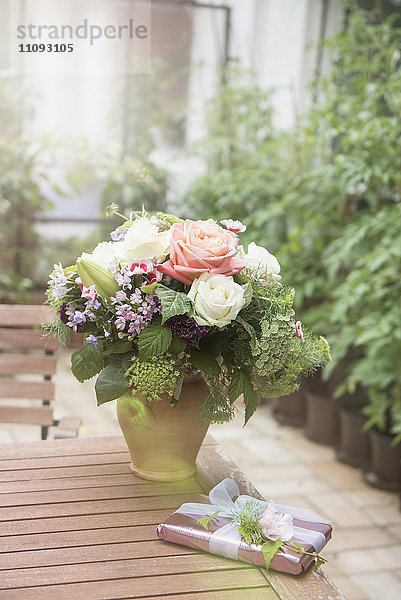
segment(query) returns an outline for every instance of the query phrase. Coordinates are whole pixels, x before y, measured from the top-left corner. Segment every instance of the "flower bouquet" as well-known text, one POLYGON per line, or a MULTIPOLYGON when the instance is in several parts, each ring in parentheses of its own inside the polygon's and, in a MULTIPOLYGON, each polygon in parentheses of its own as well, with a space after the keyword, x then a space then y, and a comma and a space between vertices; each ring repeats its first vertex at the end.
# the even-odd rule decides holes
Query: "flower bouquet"
MULTIPOLYGON (((193 473, 197 449, 189 453, 187 443, 171 457, 162 446, 163 436, 167 436, 165 446, 171 449, 175 442, 170 439, 172 420, 184 413, 184 424, 179 425, 179 438, 186 431, 200 445, 209 423, 222 423, 233 418, 236 400, 242 396, 245 407, 245 424, 255 412, 260 397, 274 397, 290 393, 298 388, 297 378, 326 364, 330 359, 328 343, 324 339, 302 330, 300 322, 296 322, 293 307, 294 290, 280 281, 280 266, 276 258, 265 249, 251 242, 246 251, 239 243, 239 235, 246 229, 239 221, 225 220, 218 224, 213 220, 201 221, 183 220, 170 214, 134 212, 126 218, 114 203, 107 211, 122 218, 122 224, 111 234, 111 241, 99 243, 91 254, 83 253, 71 267, 55 265, 49 281, 48 302, 58 311, 54 322, 46 326, 65 341, 71 331, 84 333, 84 345, 72 354, 72 373, 81 382, 98 375, 95 386, 98 405, 118 398, 121 406, 119 421, 142 427, 145 418, 147 431, 142 445, 153 445, 149 432, 155 432, 154 451, 142 453, 153 466, 149 471, 157 471, 163 459, 176 463, 173 470, 179 478, 181 459, 191 460, 191 467, 182 471, 182 477, 193 473), (197 424, 204 431, 198 438, 193 427, 197 424)), ((135 452, 131 451, 135 467, 135 452)))

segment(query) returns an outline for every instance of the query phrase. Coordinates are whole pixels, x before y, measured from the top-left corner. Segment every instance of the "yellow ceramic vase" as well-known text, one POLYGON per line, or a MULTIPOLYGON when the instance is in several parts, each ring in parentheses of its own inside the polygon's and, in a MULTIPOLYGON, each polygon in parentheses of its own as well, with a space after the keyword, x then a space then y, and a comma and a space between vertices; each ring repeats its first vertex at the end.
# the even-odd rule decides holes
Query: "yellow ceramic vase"
POLYGON ((154 401, 150 406, 132 389, 126 394, 117 400, 117 414, 119 423, 131 455, 131 470, 138 476, 144 479, 158 481, 178 481, 192 476, 196 471, 196 458, 210 423, 197 420, 199 408, 209 392, 204 380, 200 379, 184 381, 177 406, 171 408, 169 396, 163 395, 159 401, 154 401))

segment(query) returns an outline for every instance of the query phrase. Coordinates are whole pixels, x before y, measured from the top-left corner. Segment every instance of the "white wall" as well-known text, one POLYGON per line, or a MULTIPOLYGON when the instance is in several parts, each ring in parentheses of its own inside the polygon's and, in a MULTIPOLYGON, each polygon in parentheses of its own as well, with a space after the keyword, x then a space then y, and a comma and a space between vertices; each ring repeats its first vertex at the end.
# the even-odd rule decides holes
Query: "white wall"
MULTIPOLYGON (((230 64, 254 71, 258 83, 263 87, 272 88, 274 93, 275 120, 278 127, 287 128, 292 126, 297 116, 308 107, 311 101, 308 85, 316 69, 317 53, 317 44, 320 32, 323 0, 227 0, 223 3, 231 8, 230 51, 230 64)), ((192 141, 202 133, 202 117, 197 110, 214 92, 218 83, 216 72, 216 61, 221 60, 216 47, 216 35, 208 26, 211 17, 207 13, 220 13, 220 36, 224 36, 224 11, 214 11, 206 9, 194 11, 195 23, 192 52, 194 65, 202 58, 205 63, 202 84, 191 88, 196 91, 196 100, 191 105, 188 113, 189 131, 188 140, 192 141)), ((341 0, 330 0, 326 30, 326 36, 331 35, 341 20, 341 0)), ((328 57, 326 52, 323 61, 327 68, 328 57)), ((192 79, 196 80, 199 76, 195 69, 192 79)), ((222 4, 217 0, 213 0, 213 4, 222 4)))
MULTIPOLYGON (((299 113, 306 109, 311 100, 307 85, 315 69, 317 57, 316 44, 319 37, 323 0, 208 0, 212 3, 229 6, 231 10, 230 42, 229 51, 230 64, 255 71, 256 80, 261 86, 274 89, 275 122, 280 128, 290 128, 299 113), (308 44, 315 45, 308 50, 308 44)), ((121 82, 121 75, 98 75, 89 73, 85 75, 25 75, 26 82, 38 87, 43 97, 33 129, 41 133, 55 132, 58 136, 85 136, 94 144, 110 143, 112 137, 108 128, 108 115, 111 105, 113 92, 121 82)), ((186 140, 188 146, 204 134, 204 103, 215 94, 221 84, 221 67, 223 62, 226 27, 226 11, 203 8, 186 8, 193 14, 193 29, 191 55, 192 65, 190 74, 186 140)), ((171 200, 177 199, 201 168, 199 161, 185 157, 185 149, 179 150, 160 146, 154 156, 156 162, 173 172, 171 200)), ((327 35, 331 34, 341 19, 341 0, 329 0, 327 35)), ((329 57, 326 52, 323 58, 323 68, 329 68, 329 57)), ((68 204, 58 207, 67 214, 68 204)), ((23 0, 12 0, 15 6, 23 0)))

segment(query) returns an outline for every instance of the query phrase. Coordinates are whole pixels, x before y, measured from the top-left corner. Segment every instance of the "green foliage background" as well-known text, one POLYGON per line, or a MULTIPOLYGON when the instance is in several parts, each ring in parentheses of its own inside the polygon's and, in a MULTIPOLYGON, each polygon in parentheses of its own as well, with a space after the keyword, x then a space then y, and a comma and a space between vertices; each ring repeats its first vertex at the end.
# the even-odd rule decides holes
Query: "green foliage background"
POLYGON ((240 218, 248 227, 243 239, 254 240, 278 256, 282 269, 283 281, 295 286, 297 292, 295 301, 305 323, 327 336, 333 351, 333 360, 326 372, 326 377, 340 372, 342 381, 336 392, 337 396, 355 392, 359 386, 368 392, 370 401, 365 410, 370 423, 386 433, 401 434, 401 308, 401 30, 394 26, 394 16, 379 24, 373 13, 353 8, 349 12, 346 27, 327 42, 335 59, 330 73, 313 84, 319 100, 291 133, 274 131, 268 93, 237 80, 210 103, 207 135, 196 151, 206 157, 206 174, 195 181, 187 193, 186 202, 195 217, 240 218))

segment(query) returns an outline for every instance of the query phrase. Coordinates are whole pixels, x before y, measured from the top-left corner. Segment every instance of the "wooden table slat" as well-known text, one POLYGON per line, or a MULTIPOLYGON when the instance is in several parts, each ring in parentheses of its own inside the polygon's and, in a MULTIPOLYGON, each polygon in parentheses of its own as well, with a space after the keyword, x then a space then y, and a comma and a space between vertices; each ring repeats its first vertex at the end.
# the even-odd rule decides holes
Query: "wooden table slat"
MULTIPOLYGON (((112 560, 125 560, 129 559, 176 555, 181 556, 191 554, 200 554, 200 551, 179 545, 169 544, 157 538, 150 541, 141 541, 112 544, 105 544, 94 546, 77 546, 60 549, 44 549, 29 551, 15 552, 12 556, 12 567, 17 570, 25 568, 62 565, 75 565, 92 562, 104 562, 112 560)), ((10 553, 0 553, 0 578, 3 570, 10 569, 10 553)))
MULTIPOLYGON (((245 588, 234 590, 223 590, 203 592, 200 595, 198 592, 192 593, 165 595, 157 596, 158 600, 276 600, 279 599, 273 589, 262 587, 264 588, 254 588, 250 589, 245 588)), ((151 600, 152 596, 144 596, 142 600, 151 600)), ((128 597, 122 598, 119 600, 128 600, 128 597)))
MULTIPOLYGON (((44 457, 65 456, 70 456, 88 454, 103 454, 113 452, 127 452, 127 447, 125 442, 123 436, 101 436, 97 437, 83 437, 71 439, 55 440, 46 440, 46 444, 38 444, 30 442, 17 442, 10 444, 0 444, 0 464, 3 459, 10 458, 44 457)), ((216 446, 216 442, 211 435, 207 435, 202 445, 207 446, 211 445, 216 446)))
POLYGON ((103 598, 110 600, 119 599, 124 595, 133 598, 141 598, 152 595, 155 597, 170 593, 200 592, 204 591, 245 587, 249 588, 262 587, 268 588, 268 584, 259 571, 253 568, 244 568, 224 571, 204 572, 151 576, 139 578, 134 577, 117 580, 107 580, 96 582, 75 583, 3 590, 1 594, 2 600, 8 600, 12 599, 23 600, 37 598, 41 600, 71 600, 87 600, 103 598))
POLYGON ((20 492, 33 492, 82 488, 92 487, 134 485, 143 485, 144 481, 133 476, 132 472, 128 468, 128 472, 109 475, 104 475, 100 472, 97 476, 70 477, 41 479, 26 481, 0 481, 0 502, 2 499, 1 494, 20 492))
POLYGON ((163 510, 153 510, 118 513, 110 513, 87 515, 72 517, 41 518, 37 520, 29 519, 13 521, 2 521, 0 526, 2 538, 6 536, 23 535, 29 534, 59 532, 84 531, 90 529, 98 529, 122 527, 127 526, 159 524, 171 514, 171 509, 165 509, 163 510))
POLYGON ((207 492, 225 477, 231 477, 238 482, 241 492, 261 498, 258 492, 209 435, 200 452, 196 478, 174 484, 163 484, 139 480, 129 470, 130 457, 121 437, 94 438, 0 445, 0 562, 0 586, 2 599, 79 600, 138 598, 220 600, 342 600, 343 596, 321 570, 315 573, 310 569, 298 578, 217 557, 157 539, 156 525, 184 502, 200 500, 199 492, 207 492))
POLYGON ((56 584, 75 583, 89 581, 100 581, 106 579, 119 579, 127 577, 145 577, 157 575, 167 575, 175 573, 186 573, 204 571, 212 572, 230 569, 234 570, 247 568, 252 569, 252 565, 245 565, 239 562, 207 554, 158 557, 149 557, 145 559, 130 559, 122 561, 114 561, 80 564, 82 565, 69 565, 13 570, 6 570, 1 572, 0 589, 18 588, 56 584))
MULTIPOLYGON (((79 502, 45 504, 36 506, 10 507, 0 508, 0 520, 6 520, 37 519, 49 517, 54 517, 108 513, 112 512, 137 511, 143 510, 144 504, 144 498, 127 498, 125 499, 103 500, 98 500, 79 502)), ((195 494, 184 494, 180 495, 172 495, 149 497, 146 498, 146 508, 150 510, 168 508, 173 512, 180 505, 185 502, 193 501, 195 494)))
POLYGON ((28 469, 0 471, 0 482, 44 480, 45 479, 57 481, 62 478, 83 477, 97 475, 101 476, 106 475, 112 475, 121 473, 126 474, 132 474, 129 465, 129 458, 127 457, 126 462, 105 464, 83 465, 79 465, 71 467, 66 466, 55 469, 50 468, 28 469))
MULTIPOLYGON (((142 498, 154 496, 175 495, 178 493, 190 493, 195 494, 203 491, 199 484, 193 480, 188 480, 174 484, 167 483, 151 484, 143 483, 126 485, 93 487, 85 487, 69 489, 61 489, 45 491, 38 491, 30 492, 26 491, 7 494, 3 493, 0 498, 2 506, 26 506, 44 504, 74 502, 92 500, 118 499, 125 498, 142 498)), ((133 474, 132 479, 136 478, 133 474)))
POLYGON ((157 525, 152 524, 141 526, 128 526, 116 528, 90 529, 82 531, 62 532, 56 532, 11 536, 7 536, 0 538, 0 546, 1 552, 13 552, 18 551, 33 550, 39 547, 42 549, 51 548, 58 548, 93 545, 99 545, 109 543, 134 542, 141 541, 150 541, 155 539, 155 532, 157 525))
POLYGON ((39 468, 53 470, 57 478, 57 470, 61 467, 66 466, 70 467, 75 465, 79 466, 83 464, 88 465, 98 465, 118 463, 126 463, 130 461, 130 456, 126 448, 125 451, 96 454, 81 454, 73 456, 62 456, 36 457, 30 458, 6 459, 0 461, 0 479, 3 471, 14 470, 38 469, 39 468))

